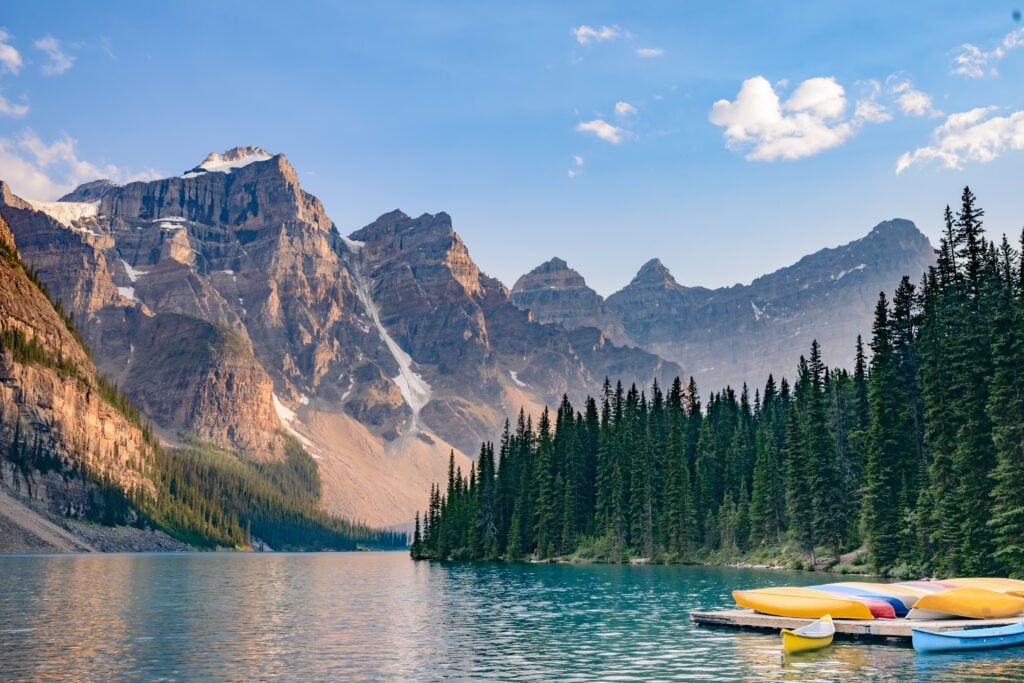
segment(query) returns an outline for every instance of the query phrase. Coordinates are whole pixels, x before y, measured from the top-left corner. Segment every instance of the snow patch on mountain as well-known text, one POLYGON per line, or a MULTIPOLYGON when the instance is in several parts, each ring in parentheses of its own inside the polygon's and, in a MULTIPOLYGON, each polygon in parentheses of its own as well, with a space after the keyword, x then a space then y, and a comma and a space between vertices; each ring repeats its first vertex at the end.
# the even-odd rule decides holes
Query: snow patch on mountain
POLYGON ((405 401, 413 413, 409 431, 416 433, 420 432, 419 417, 422 408, 430 401, 432 388, 419 374, 412 370, 412 358, 391 337, 380 320, 378 309, 370 294, 368 285, 358 264, 353 265, 353 284, 357 295, 399 367, 399 374, 391 379, 399 388, 405 401))
POLYGON ((98 215, 99 201, 91 202, 46 202, 30 200, 26 200, 35 210, 45 213, 66 227, 74 229, 73 223, 84 218, 94 218, 98 215))
POLYGON ((841 279, 847 275, 853 272, 863 270, 867 267, 865 263, 862 263, 850 269, 843 270, 838 273, 831 276, 831 281, 837 281, 841 279))
POLYGON ((222 155, 215 152, 210 154, 201 164, 180 177, 185 178, 194 178, 208 172, 214 172, 229 173, 236 169, 246 166, 252 163, 270 160, 274 156, 259 147, 248 146, 235 148, 227 151, 222 155))

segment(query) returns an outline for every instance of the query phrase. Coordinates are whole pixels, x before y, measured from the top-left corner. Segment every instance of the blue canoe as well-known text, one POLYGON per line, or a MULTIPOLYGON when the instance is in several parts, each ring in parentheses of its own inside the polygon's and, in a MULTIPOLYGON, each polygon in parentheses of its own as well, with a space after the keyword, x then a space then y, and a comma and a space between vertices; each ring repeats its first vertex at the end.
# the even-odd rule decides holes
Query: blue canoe
POLYGON ((1024 621, 1009 625, 996 627, 939 632, 916 628, 912 629, 912 640, 914 649, 918 652, 941 652, 1001 648, 1024 644, 1024 621))
POLYGON ((832 584, 822 584, 808 587, 836 594, 842 594, 883 601, 889 604, 893 607, 896 617, 902 617, 907 615, 909 611, 908 606, 901 600, 893 596, 876 593, 870 590, 851 586, 832 584))

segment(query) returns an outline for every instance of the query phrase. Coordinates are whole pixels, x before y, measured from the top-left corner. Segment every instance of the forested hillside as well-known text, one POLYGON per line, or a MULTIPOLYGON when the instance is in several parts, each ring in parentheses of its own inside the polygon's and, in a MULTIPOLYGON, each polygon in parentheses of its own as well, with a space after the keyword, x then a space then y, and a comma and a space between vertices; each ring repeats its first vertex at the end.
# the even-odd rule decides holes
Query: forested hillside
POLYGON ((521 413, 516 425, 507 425, 496 447, 487 442, 468 476, 452 467, 445 487, 434 487, 413 543, 414 558, 544 559, 575 554, 613 561, 636 557, 682 562, 738 556, 759 549, 797 548, 811 561, 866 546, 872 568, 895 575, 1024 574, 1024 387, 1024 262, 1005 236, 997 243, 984 237, 982 211, 969 187, 964 189, 958 213, 948 208, 937 261, 917 287, 906 277, 890 298, 881 292, 876 309, 868 363, 861 339, 851 340, 857 358, 853 371, 825 368, 817 341, 800 360, 793 385, 769 377, 763 389, 721 390, 701 407, 695 383, 676 380, 666 393, 656 383, 647 390, 605 383, 603 394, 578 410, 565 399, 553 415, 546 409, 536 425, 521 413))

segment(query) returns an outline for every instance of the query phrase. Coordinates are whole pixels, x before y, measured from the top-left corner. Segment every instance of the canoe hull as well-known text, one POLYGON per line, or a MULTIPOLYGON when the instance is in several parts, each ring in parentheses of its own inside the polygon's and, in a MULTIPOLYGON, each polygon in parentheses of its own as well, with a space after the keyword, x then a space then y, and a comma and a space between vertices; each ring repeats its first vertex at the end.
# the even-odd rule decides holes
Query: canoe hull
POLYGON ((781 633, 783 646, 783 651, 787 654, 791 654, 824 648, 832 643, 835 632, 835 628, 830 615, 826 614, 819 620, 794 630, 788 629, 782 629, 781 633))
POLYGON ((803 636, 789 629, 783 629, 782 633, 783 651, 788 654, 810 651, 820 649, 828 646, 833 642, 834 634, 820 637, 813 637, 803 636))
POLYGON ((945 652, 1001 648, 1024 645, 1024 622, 1007 626, 944 632, 938 632, 922 629, 912 629, 912 639, 914 649, 919 652, 945 652))
POLYGON ((818 619, 829 613, 834 618, 870 620, 874 618, 868 606, 861 602, 841 596, 813 589, 790 587, 778 587, 758 589, 733 591, 732 595, 737 605, 755 610, 762 613, 788 617, 818 619))
POLYGON ((918 600, 908 618, 919 618, 922 611, 943 613, 949 615, 971 618, 987 619, 1008 618, 1024 613, 1024 598, 1000 592, 979 588, 963 587, 950 589, 924 596, 918 600))

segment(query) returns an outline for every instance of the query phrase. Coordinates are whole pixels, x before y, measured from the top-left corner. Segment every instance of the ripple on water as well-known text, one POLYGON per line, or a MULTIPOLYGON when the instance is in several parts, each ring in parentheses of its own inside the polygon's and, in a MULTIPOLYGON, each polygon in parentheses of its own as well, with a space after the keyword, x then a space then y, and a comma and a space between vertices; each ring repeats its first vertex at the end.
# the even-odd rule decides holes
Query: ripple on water
POLYGON ((1024 681, 1024 655, 1010 651, 969 656, 923 657, 905 647, 843 642, 801 657, 782 658, 777 635, 693 627, 689 611, 727 606, 732 588, 815 582, 814 575, 713 568, 411 563, 403 553, 289 555, 169 555, 0 557, 0 576, 20 590, 0 592, 0 679, 13 681, 132 680, 412 680, 471 679, 530 681, 570 680, 659 681, 812 681, 833 680, 1024 681))

